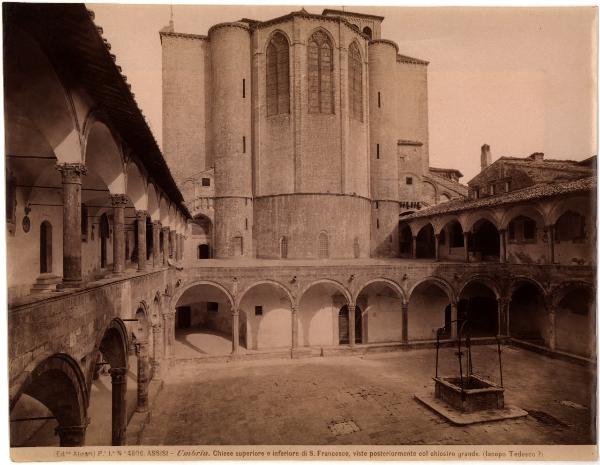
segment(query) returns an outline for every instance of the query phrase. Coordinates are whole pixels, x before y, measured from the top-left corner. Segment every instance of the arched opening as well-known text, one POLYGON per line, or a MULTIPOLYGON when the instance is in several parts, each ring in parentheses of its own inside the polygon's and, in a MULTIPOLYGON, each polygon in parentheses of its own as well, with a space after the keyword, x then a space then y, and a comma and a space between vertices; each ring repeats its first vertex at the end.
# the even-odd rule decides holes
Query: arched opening
POLYGON ((42 221, 40 228, 40 273, 52 273, 52 227, 49 221, 42 221))
MULTIPOLYGON (((338 337, 339 345, 347 345, 350 341, 350 327, 349 310, 347 304, 341 307, 338 313, 338 337)), ((354 325, 355 329, 355 343, 360 344, 363 342, 362 333, 362 312, 360 307, 356 306, 355 309, 354 325)))
POLYGON ((363 33, 368 36, 369 40, 373 39, 372 38, 372 31, 370 27, 367 26, 363 28, 363 33))
POLYGON ((497 228, 489 221, 485 219, 481 219, 475 223, 472 229, 470 248, 470 253, 472 254, 474 261, 499 261, 500 255, 500 237, 497 228))
POLYGON ((244 293, 240 302, 240 310, 244 312, 246 323, 246 346, 248 350, 259 350, 285 348, 289 349, 292 345, 292 336, 291 331, 292 325, 291 302, 289 294, 280 286, 273 283, 267 282, 254 285, 244 293))
POLYGON ((412 233, 411 229, 408 225, 400 226, 399 243, 399 256, 402 258, 412 258, 412 233))
POLYGON ((108 265, 108 255, 110 232, 110 227, 108 217, 104 212, 100 218, 100 222, 99 226, 100 230, 100 262, 101 268, 106 268, 108 265))
POLYGON ((197 249, 197 259, 208 259, 212 258, 212 252, 211 248, 212 240, 212 223, 209 217, 202 215, 197 215, 191 222, 191 245, 197 249))
POLYGON ((450 299, 442 284, 434 280, 426 280, 417 285, 413 290, 410 295, 408 306, 408 336, 409 340, 417 341, 422 340, 436 340, 438 329, 443 328, 442 338, 449 338, 451 333, 446 316, 446 310, 450 303, 450 299))
POLYGON ((554 236, 555 242, 554 246, 555 262, 563 264, 576 265, 592 264, 595 263, 596 250, 595 249, 595 220, 593 217, 587 218, 583 215, 572 210, 568 210, 560 216, 556 222, 554 236))
MULTIPOLYGON (((233 323, 231 303, 227 294, 217 286, 209 283, 200 283, 189 288, 181 295, 176 304, 175 327, 175 338, 172 352, 174 358, 185 359, 219 355, 229 355, 232 351, 232 341, 233 323)), ((246 346, 246 337, 244 329, 244 314, 240 311, 240 350, 243 351, 246 346)))
POLYGON ((428 225, 423 226, 417 235, 416 242, 416 257, 419 258, 429 258, 427 259, 435 258, 435 239, 434 232, 433 228, 431 224, 426 224, 428 225))
POLYGON ((440 244, 439 253, 441 259, 447 259, 451 260, 464 261, 464 236, 462 227, 458 220, 452 220, 444 226, 440 235, 440 244), (442 232, 445 235, 443 243, 441 237, 442 232))
POLYGON ((76 361, 65 354, 55 354, 39 363, 25 381, 18 395, 10 403, 10 447, 59 446, 81 446, 85 444, 88 397, 83 374, 76 361))
POLYGON ((402 303, 403 299, 399 290, 399 286, 395 286, 385 281, 376 281, 370 283, 361 290, 357 297, 357 304, 362 310, 362 328, 361 330, 363 343, 394 342, 398 342, 402 340, 402 303))
POLYGON ((132 377, 136 381, 136 374, 129 371, 129 344, 127 331, 123 322, 118 319, 113 319, 105 331, 93 362, 93 376, 90 395, 89 415, 93 420, 88 427, 87 433, 89 445, 124 445, 126 436, 126 426, 129 418, 135 411, 136 385, 128 386, 128 378, 132 377))
POLYGON ((596 326, 595 313, 595 293, 590 287, 574 286, 558 299, 556 310, 555 320, 556 342, 556 349, 565 352, 589 358, 595 357, 596 351, 596 337, 595 330, 596 326))
POLYGON ((146 260, 150 260, 152 258, 153 246, 153 239, 152 222, 149 216, 146 216, 146 260))
POLYGON ((289 60, 289 45, 285 36, 281 33, 277 32, 272 37, 266 49, 266 84, 267 116, 289 113, 290 109, 289 60))
POLYGON ((338 317, 339 309, 344 305, 348 305, 349 301, 347 294, 340 285, 333 282, 326 281, 315 283, 305 290, 299 301, 298 328, 298 346, 329 346, 338 345, 339 340, 338 317))
POLYGON ((460 294, 457 309, 457 316, 459 327, 464 321, 469 320, 465 327, 465 332, 473 337, 490 337, 498 335, 498 304, 496 295, 490 287, 482 282, 474 280, 468 283, 463 289, 460 294))
POLYGON ((329 258, 329 240, 327 232, 323 231, 319 233, 318 240, 318 258, 320 259, 324 259, 329 258))
POLYGON ((548 345, 551 329, 543 294, 538 286, 528 281, 521 281, 515 286, 511 296, 509 307, 509 333, 511 337, 539 345, 548 345))

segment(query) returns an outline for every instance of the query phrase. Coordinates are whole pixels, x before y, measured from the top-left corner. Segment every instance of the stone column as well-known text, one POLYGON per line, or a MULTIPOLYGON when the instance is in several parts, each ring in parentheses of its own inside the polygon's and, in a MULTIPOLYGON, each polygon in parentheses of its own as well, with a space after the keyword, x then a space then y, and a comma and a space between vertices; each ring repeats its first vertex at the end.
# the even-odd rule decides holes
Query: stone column
POLYGON ((417 236, 412 236, 412 242, 411 257, 414 259, 418 258, 417 257, 417 249, 416 251, 417 245, 417 236))
POLYGON ((82 283, 81 230, 81 190, 82 178, 86 173, 86 169, 84 165, 80 163, 65 163, 56 165, 62 176, 63 206, 63 280, 62 287, 77 287, 82 283))
POLYGON ((232 354, 234 357, 238 355, 239 351, 239 309, 235 308, 232 312, 232 354))
POLYGON ((164 266, 168 266, 169 246, 170 232, 170 228, 168 227, 163 227, 163 264, 164 266))
POLYGON ((348 321, 349 333, 349 345, 351 348, 355 346, 355 318, 356 306, 353 304, 348 304, 348 315, 349 323, 348 321))
POLYGON ((125 217, 125 207, 128 200, 126 195, 122 194, 111 195, 111 201, 113 208, 113 273, 118 275, 123 273, 125 268, 125 227, 124 223, 125 217))
POLYGON ((158 268, 161 266, 160 247, 160 233, 161 225, 159 221, 153 221, 152 224, 153 246, 153 268, 158 268))
POLYGON ((148 409, 148 385, 150 380, 149 377, 149 364, 148 341, 138 341, 136 344, 137 366, 137 403, 136 412, 146 412, 148 409))
POLYGON ((127 423, 126 400, 126 392, 127 370, 126 368, 110 368, 112 391, 112 445, 117 446, 124 445, 126 441, 126 427, 127 423))
POLYGON ((161 357, 160 350, 162 343, 162 327, 158 324, 152 325, 153 341, 153 355, 152 359, 153 373, 153 378, 158 380, 161 376, 160 369, 160 359, 161 357))
POLYGON ((181 260, 181 235, 182 234, 178 233, 176 235, 176 245, 177 243, 176 251, 177 255, 176 258, 178 261, 181 260))
POLYGON ((435 234, 434 236, 435 242, 435 261, 439 261, 440 260, 439 253, 440 244, 439 242, 440 236, 439 234, 435 234))
POLYGON ((59 436, 60 440, 59 447, 79 447, 85 445, 85 434, 87 425, 79 425, 77 426, 60 426, 56 428, 56 432, 59 436))
POLYGON ((506 258, 507 254, 506 249, 506 231, 505 229, 501 229, 500 231, 499 229, 500 252, 500 262, 502 263, 506 263, 506 258))
POLYGON ((456 302, 451 302, 451 339, 455 340, 458 336, 458 306, 456 302))
POLYGON ((177 243, 176 236, 177 234, 175 230, 171 230, 170 233, 170 241, 171 249, 170 254, 171 258, 175 261, 176 260, 177 248, 177 243))
POLYGON ((292 304, 291 310, 292 326, 292 350, 294 350, 298 348, 298 309, 296 304, 292 304))
POLYGON ((464 232, 463 234, 463 238, 465 257, 465 262, 468 263, 469 261, 469 246, 470 232, 464 232))
POLYGON ((147 212, 144 210, 136 210, 137 231, 138 253, 138 271, 145 271, 146 267, 147 246, 146 243, 146 220, 147 212))
POLYGON ((408 302, 403 302, 402 305, 402 342, 407 344, 408 340, 408 302))
POLYGON ((547 238, 548 252, 547 250, 548 258, 548 264, 555 264, 555 225, 550 225, 546 227, 547 238))
POLYGON ((498 336, 509 336, 509 311, 510 299, 506 298, 497 298, 498 318, 498 336))
POLYGON ((174 324, 174 320, 175 312, 171 313, 166 313, 163 315, 164 323, 164 338, 163 342, 164 350, 164 355, 166 359, 170 359, 172 356, 172 347, 174 339, 174 331, 175 329, 174 324))
POLYGON ((548 346, 551 351, 556 351, 556 306, 551 298, 546 298, 546 306, 548 314, 548 322, 549 326, 548 337, 548 346))

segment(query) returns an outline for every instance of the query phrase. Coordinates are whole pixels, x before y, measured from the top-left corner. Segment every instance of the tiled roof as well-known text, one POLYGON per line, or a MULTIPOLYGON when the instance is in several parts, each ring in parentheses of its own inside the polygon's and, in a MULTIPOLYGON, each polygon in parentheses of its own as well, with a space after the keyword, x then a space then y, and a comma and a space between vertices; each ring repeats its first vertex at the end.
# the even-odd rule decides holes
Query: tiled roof
POLYGON ((360 17, 374 19, 383 21, 385 17, 381 16, 373 15, 360 13, 356 12, 347 11, 332 9, 325 9, 322 11, 322 15, 327 15, 331 14, 338 15, 343 15, 360 17))
POLYGON ((461 195, 466 196, 468 192, 468 188, 464 185, 454 181, 448 179, 430 172, 430 174, 423 177, 431 179, 434 182, 443 186, 448 189, 453 191, 461 195))
POLYGON ((521 202, 529 200, 579 192, 588 192, 596 188, 596 176, 592 176, 572 181, 561 183, 555 183, 539 184, 528 188, 522 189, 499 195, 491 196, 479 199, 456 199, 421 210, 410 215, 403 216, 401 220, 406 220, 468 210, 521 202))

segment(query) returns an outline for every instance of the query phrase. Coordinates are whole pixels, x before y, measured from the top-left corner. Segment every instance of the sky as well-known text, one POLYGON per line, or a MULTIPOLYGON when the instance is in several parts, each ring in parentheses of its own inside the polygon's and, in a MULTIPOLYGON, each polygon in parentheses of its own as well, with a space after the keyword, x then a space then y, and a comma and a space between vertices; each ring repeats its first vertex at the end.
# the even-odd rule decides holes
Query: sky
MULTIPOLYGON (((345 10, 383 16, 382 37, 397 42, 400 53, 429 61, 428 74, 430 165, 435 167, 458 168, 465 176, 461 182, 466 182, 480 171, 480 147, 485 143, 490 144, 493 160, 503 156, 526 156, 534 152, 544 152, 547 158, 581 160, 597 154, 596 77, 597 19, 594 7, 565 8, 367 7, 352 5, 345 10)), ((87 4, 95 13, 95 23, 102 28, 123 71, 160 145, 162 140, 161 44, 158 31, 169 22, 170 4, 87 4)), ((220 22, 234 21, 244 17, 265 20, 297 10, 303 6, 271 6, 185 5, 173 5, 174 31, 206 35, 211 26, 220 22)), ((309 5, 303 7, 311 13, 319 13, 325 8, 342 9, 340 5, 309 5)))

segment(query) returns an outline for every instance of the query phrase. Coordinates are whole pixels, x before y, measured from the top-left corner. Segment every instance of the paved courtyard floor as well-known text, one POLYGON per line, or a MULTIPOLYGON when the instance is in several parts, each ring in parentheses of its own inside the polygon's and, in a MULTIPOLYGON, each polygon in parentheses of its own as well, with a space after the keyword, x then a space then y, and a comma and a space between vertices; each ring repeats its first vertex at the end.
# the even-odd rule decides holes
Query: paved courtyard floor
MULTIPOLYGON (((503 347, 504 382, 507 403, 517 405, 530 413, 526 418, 466 426, 454 426, 420 404, 413 397, 414 393, 432 390, 435 365, 435 351, 427 349, 360 356, 327 357, 296 360, 264 360, 175 366, 165 378, 165 386, 152 407, 152 419, 143 432, 142 443, 148 445, 260 444, 588 444, 595 443, 594 418, 594 393, 595 375, 592 369, 566 361, 553 359, 519 348, 503 347)), ((496 346, 473 347, 474 371, 497 380, 499 376, 496 346)), ((454 348, 440 351, 440 375, 453 375, 459 373, 454 348)))

